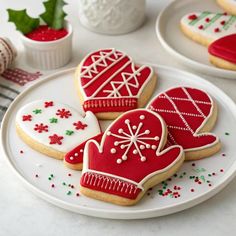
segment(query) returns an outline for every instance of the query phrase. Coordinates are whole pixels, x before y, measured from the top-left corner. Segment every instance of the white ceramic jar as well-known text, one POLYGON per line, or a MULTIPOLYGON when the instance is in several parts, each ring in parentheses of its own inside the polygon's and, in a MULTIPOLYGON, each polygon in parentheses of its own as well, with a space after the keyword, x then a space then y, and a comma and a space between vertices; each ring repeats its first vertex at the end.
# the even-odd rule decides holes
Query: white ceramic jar
POLYGON ((99 33, 112 35, 119 34, 124 34, 134 30, 138 28, 144 22, 145 16, 146 0, 79 0, 79 14, 80 22, 86 27, 92 31, 99 33))
POLYGON ((58 40, 45 42, 37 41, 30 39, 23 35, 21 35, 22 42, 25 50, 27 63, 32 67, 44 70, 49 70, 56 69, 62 67, 68 63, 70 61, 72 52, 72 36, 73 32, 71 24, 67 22, 65 22, 65 28, 67 29, 68 33, 66 36, 58 40))

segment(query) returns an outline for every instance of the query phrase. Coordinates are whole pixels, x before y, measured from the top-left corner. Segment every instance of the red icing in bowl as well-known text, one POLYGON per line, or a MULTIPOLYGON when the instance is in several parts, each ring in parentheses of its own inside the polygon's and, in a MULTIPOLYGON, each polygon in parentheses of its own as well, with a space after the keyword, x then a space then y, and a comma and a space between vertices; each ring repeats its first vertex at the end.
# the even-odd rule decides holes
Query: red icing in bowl
POLYGON ((46 25, 41 25, 36 29, 29 33, 25 35, 28 38, 32 40, 44 42, 54 41, 60 39, 64 37, 68 34, 68 32, 67 30, 63 28, 64 29, 56 30, 51 28, 46 25))
POLYGON ((215 41, 209 46, 208 50, 209 54, 225 60, 230 62, 236 64, 236 34, 232 34, 225 37, 223 37, 215 41))

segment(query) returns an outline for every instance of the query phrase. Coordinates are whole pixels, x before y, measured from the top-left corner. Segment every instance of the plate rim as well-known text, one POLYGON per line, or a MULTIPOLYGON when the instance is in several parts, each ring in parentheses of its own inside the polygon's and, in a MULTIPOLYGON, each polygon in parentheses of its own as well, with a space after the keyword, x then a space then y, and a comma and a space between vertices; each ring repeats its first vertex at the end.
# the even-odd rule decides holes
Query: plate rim
MULTIPOLYGON (((235 80, 236 78, 236 71, 232 71, 224 69, 219 68, 201 63, 192 59, 191 59, 177 51, 172 47, 171 47, 165 39, 161 24, 163 20, 162 20, 165 16, 166 12, 170 10, 175 4, 179 4, 179 0, 175 0, 171 2, 159 13, 157 17, 155 27, 156 34, 161 44, 169 54, 173 55, 177 61, 181 62, 184 65, 200 73, 207 74, 211 76, 215 76, 215 74, 218 74, 218 77, 221 78, 235 80)), ((198 1, 196 0, 191 0, 194 1, 198 1)))
MULTIPOLYGON (((24 177, 12 162, 11 157, 8 157, 7 142, 4 138, 8 134, 7 126, 11 112, 17 104, 19 100, 26 96, 28 92, 29 92, 39 85, 44 83, 49 80, 56 79, 57 77, 67 73, 71 73, 76 68, 72 68, 66 69, 52 74, 45 77, 30 86, 21 93, 16 98, 11 104, 8 109, 2 121, 1 128, 1 132, 0 141, 2 153, 4 158, 15 174, 30 191, 41 198, 61 208, 69 210, 80 214, 102 218, 111 219, 143 219, 157 217, 175 213, 189 208, 195 206, 204 201, 212 197, 225 187, 236 175, 236 160, 231 166, 226 173, 212 189, 193 198, 184 202, 176 204, 172 204, 167 207, 146 209, 130 211, 126 208, 123 210, 110 210, 98 209, 91 207, 73 204, 60 199, 45 192, 34 185, 24 177)), ((232 112, 236 120, 236 105, 232 99, 225 93, 219 88, 210 82, 199 76, 192 73, 171 67, 156 64, 152 63, 146 63, 146 65, 153 66, 155 70, 159 70, 172 71, 172 73, 179 73, 183 75, 196 78, 206 85, 210 85, 213 89, 224 95, 224 97, 229 105, 234 107, 234 111, 233 109, 232 112)))

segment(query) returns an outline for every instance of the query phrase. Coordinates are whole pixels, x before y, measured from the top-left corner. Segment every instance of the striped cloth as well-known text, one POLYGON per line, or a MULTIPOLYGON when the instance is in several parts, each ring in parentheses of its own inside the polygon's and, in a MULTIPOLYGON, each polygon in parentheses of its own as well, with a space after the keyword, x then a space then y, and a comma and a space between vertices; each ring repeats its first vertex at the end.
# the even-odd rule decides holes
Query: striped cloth
POLYGON ((42 74, 39 72, 32 73, 22 69, 16 68, 10 68, 5 71, 1 76, 0 74, 0 124, 2 120, 4 115, 11 103, 17 96, 21 92, 27 87, 28 87, 28 83, 33 81, 39 78, 42 74))

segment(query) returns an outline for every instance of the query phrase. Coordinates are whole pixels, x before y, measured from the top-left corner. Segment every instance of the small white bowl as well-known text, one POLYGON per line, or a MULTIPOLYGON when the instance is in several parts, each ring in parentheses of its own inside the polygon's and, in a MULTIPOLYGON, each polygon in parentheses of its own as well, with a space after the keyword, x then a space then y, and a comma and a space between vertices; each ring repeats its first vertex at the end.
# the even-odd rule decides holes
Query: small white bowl
POLYGON ((21 34, 21 39, 25 49, 27 63, 31 66, 38 69, 47 70, 56 69, 62 67, 68 63, 70 61, 72 53, 72 38, 73 32, 71 24, 66 21, 65 22, 65 28, 67 29, 68 33, 66 36, 60 39, 54 41, 44 42, 32 40, 26 37, 25 35, 21 34))

